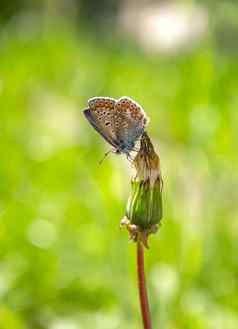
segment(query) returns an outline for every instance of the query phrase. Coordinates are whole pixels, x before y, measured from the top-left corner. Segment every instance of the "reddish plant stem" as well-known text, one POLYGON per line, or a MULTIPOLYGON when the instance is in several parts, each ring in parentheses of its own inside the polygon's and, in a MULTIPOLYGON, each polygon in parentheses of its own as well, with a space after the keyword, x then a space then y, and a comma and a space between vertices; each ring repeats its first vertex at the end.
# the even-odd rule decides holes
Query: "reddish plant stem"
POLYGON ((150 311, 147 292, 145 276, 144 269, 144 248, 140 241, 138 241, 137 244, 137 264, 138 284, 141 312, 143 321, 144 329, 152 329, 152 327, 150 311))

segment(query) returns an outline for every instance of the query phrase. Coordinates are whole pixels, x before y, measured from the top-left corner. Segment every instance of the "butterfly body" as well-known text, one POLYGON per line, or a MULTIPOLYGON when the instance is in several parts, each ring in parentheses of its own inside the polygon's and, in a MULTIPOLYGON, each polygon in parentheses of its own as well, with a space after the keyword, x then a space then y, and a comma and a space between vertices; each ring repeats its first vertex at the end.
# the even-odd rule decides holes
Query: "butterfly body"
POLYGON ((128 155, 134 148, 137 141, 143 133, 148 120, 141 106, 128 97, 123 97, 118 100, 107 97, 95 97, 88 100, 88 108, 84 110, 84 115, 95 129, 108 143, 114 147, 116 153, 124 153, 128 155))

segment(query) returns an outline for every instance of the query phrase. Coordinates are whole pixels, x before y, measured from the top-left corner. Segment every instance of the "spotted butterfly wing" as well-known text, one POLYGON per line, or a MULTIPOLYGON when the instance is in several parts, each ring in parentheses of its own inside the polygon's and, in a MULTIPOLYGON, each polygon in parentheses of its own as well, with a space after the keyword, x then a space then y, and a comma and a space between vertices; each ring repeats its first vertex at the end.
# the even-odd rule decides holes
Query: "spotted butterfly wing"
POLYGON ((114 124, 115 107, 116 101, 115 99, 107 97, 96 97, 89 99, 88 104, 89 108, 83 111, 85 116, 89 122, 95 129, 109 144, 118 149, 118 144, 115 133, 114 124))
POLYGON ((120 152, 128 154, 134 147, 135 143, 143 133, 148 120, 145 113, 140 105, 128 97, 122 97, 116 102, 115 107, 114 122, 116 139, 119 144, 118 148, 120 152))

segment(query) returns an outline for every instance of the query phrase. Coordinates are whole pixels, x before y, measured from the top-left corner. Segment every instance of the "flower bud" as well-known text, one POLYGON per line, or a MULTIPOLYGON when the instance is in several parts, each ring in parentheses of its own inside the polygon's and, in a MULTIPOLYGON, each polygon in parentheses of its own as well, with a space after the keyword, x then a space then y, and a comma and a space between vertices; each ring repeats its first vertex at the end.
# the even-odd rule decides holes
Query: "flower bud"
POLYGON ((136 179, 132 180, 132 185, 131 183, 132 188, 131 195, 128 201, 127 209, 126 214, 127 218, 130 219, 131 224, 139 225, 143 229, 147 229, 154 225, 159 223, 162 217, 162 204, 161 185, 161 181, 159 178, 151 185, 149 180, 144 181, 140 181, 136 179))
POLYGON ((140 149, 133 162, 136 169, 136 176, 132 179, 131 188, 131 194, 128 201, 126 215, 121 225, 126 225, 132 239, 136 241, 139 239, 143 242, 146 247, 148 247, 147 240, 149 234, 156 232, 162 217, 162 181, 160 171, 160 161, 158 155, 155 153, 154 148, 148 135, 145 131, 141 138, 140 149))

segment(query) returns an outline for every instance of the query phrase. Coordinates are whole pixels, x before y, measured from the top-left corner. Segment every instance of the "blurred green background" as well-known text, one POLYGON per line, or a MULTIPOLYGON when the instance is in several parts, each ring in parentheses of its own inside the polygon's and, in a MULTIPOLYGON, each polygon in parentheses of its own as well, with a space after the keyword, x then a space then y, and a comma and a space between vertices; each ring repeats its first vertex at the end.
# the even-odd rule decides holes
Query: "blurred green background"
POLYGON ((100 166, 98 162, 110 148, 85 120, 81 112, 90 97, 103 95, 118 98, 124 95, 131 96, 142 105, 150 118, 149 132, 161 157, 164 186, 164 217, 158 234, 151 237, 150 249, 146 254, 146 266, 154 328, 169 329, 238 329, 238 160, 237 154, 238 108, 238 7, 237 1, 175 1, 170 3, 159 1, 49 1, 1 1, 0 8, 0 270, 0 329, 118 329, 141 329, 137 290, 135 264, 135 246, 128 242, 127 232, 119 230, 119 223, 124 214, 133 171, 124 156, 110 155, 100 166))

